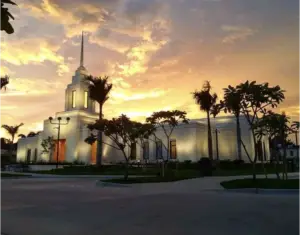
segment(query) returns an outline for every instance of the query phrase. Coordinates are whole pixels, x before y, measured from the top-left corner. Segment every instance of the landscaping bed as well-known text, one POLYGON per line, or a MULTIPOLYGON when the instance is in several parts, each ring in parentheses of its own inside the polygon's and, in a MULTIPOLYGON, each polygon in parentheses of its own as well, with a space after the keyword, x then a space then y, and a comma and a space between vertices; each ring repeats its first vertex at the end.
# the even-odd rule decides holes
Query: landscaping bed
POLYGON ((291 179, 285 180, 279 179, 281 180, 275 179, 258 179, 254 182, 252 178, 246 179, 238 179, 229 181, 225 181, 220 183, 225 189, 242 189, 251 188, 272 189, 299 189, 299 179, 291 179))
POLYGON ((5 173, 1 173, 1 178, 18 178, 31 177, 31 175, 16 174, 5 173))
POLYGON ((154 176, 152 177, 131 177, 126 180, 124 178, 120 178, 112 179, 102 180, 102 182, 116 183, 121 184, 129 184, 148 183, 154 183, 167 182, 171 182, 189 179, 196 178, 200 176, 194 176, 187 177, 189 176, 183 177, 183 176, 165 177, 160 177, 154 176))

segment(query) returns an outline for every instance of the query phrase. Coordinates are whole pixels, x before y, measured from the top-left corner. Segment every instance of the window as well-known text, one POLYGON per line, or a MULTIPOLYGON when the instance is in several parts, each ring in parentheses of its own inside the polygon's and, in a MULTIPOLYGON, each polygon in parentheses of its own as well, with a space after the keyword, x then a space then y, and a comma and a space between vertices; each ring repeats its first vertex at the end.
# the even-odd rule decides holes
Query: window
POLYGON ((28 163, 31 161, 31 149, 27 149, 27 153, 26 160, 28 163))
POLYGON ((84 94, 84 108, 88 108, 88 91, 85 91, 84 94))
POLYGON ((72 91, 72 108, 75 108, 76 106, 76 91, 72 91))
POLYGON ((156 159, 162 159, 162 142, 160 141, 156 141, 156 159))
POLYGON ((294 153, 292 149, 290 152, 290 156, 293 157, 294 155, 294 153))
POLYGON ((136 143, 132 143, 131 145, 130 152, 131 150, 130 159, 132 160, 136 160, 136 143))
POLYGON ((145 160, 149 159, 149 142, 144 142, 143 145, 143 159, 145 160))
POLYGON ((172 159, 176 159, 177 157, 176 141, 177 140, 171 140, 170 143, 170 158, 172 159))
POLYGON ((34 162, 38 161, 37 160, 37 148, 35 148, 34 153, 34 162))

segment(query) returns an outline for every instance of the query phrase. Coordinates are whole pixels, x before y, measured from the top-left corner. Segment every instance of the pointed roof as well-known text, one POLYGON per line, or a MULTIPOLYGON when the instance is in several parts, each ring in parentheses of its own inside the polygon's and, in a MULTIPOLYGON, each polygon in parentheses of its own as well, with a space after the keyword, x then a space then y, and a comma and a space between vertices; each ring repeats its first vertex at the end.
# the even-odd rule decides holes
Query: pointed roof
POLYGON ((81 67, 85 66, 83 65, 84 57, 84 43, 83 30, 82 32, 81 47, 80 62, 80 67, 81 67))
POLYGON ((84 70, 85 72, 86 70, 86 68, 84 66, 84 32, 82 31, 81 45, 80 58, 80 64, 77 70, 80 71, 84 70))

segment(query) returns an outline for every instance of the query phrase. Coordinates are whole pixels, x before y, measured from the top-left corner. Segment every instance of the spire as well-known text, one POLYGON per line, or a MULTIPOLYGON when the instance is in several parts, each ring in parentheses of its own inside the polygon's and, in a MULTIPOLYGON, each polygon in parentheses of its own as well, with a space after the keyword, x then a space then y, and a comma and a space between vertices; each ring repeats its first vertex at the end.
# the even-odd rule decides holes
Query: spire
POLYGON ((83 30, 82 33, 81 47, 80 62, 80 67, 83 67, 84 53, 84 43, 83 30))

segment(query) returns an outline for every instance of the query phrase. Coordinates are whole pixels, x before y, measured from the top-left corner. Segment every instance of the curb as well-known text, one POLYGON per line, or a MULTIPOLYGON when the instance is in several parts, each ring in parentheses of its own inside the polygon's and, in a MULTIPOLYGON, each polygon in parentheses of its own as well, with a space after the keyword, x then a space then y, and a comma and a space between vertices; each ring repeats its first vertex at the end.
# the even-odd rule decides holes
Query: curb
MULTIPOLYGON (((298 194, 299 196, 299 190, 297 189, 259 189, 257 190, 258 194, 277 194, 294 195, 298 194)), ((223 189, 227 192, 242 193, 252 193, 256 194, 256 189, 254 188, 246 188, 244 189, 223 189)))
POLYGON ((96 186, 101 187, 127 187, 127 188, 131 186, 124 184, 112 183, 108 182, 104 182, 100 180, 97 180, 96 182, 96 186))

